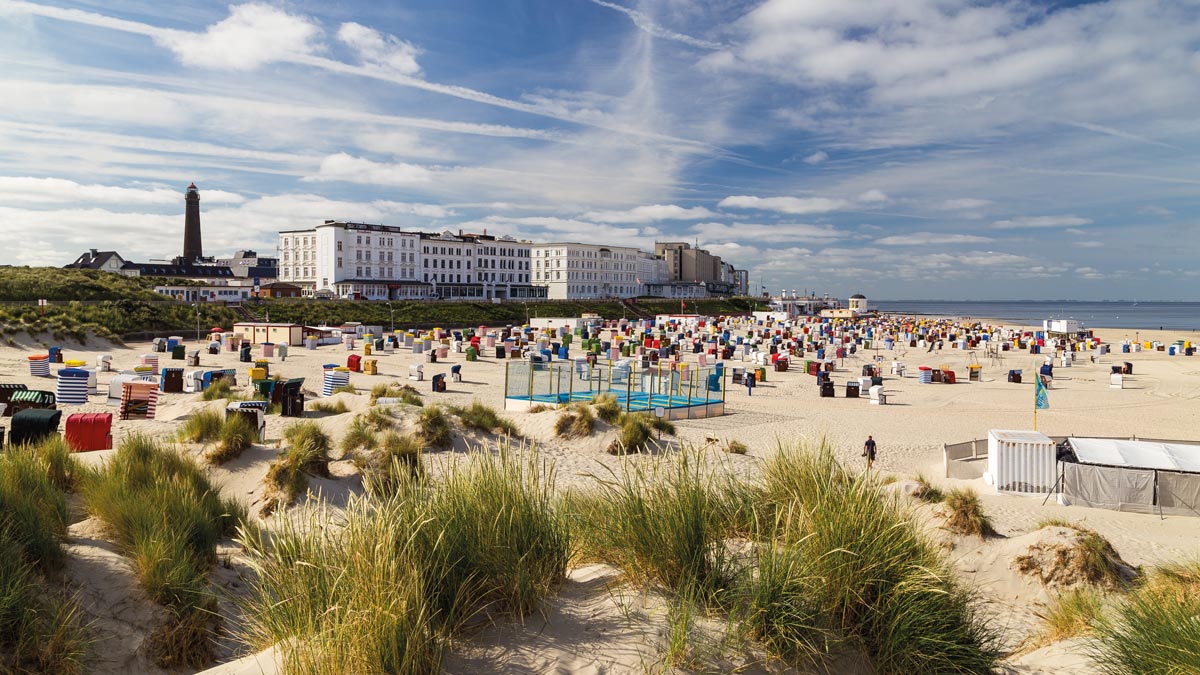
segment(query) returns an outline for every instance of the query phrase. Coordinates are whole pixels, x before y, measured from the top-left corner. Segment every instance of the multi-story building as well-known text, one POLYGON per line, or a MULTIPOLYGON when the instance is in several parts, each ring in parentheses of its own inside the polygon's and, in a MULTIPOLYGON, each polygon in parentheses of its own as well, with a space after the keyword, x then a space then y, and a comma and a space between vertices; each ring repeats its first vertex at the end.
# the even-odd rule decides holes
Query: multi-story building
MULTIPOLYGON (((706 294, 738 294, 748 292, 748 276, 738 271, 730 264, 702 249, 695 248, 684 242, 655 242, 655 254, 663 258, 667 264, 669 279, 672 284, 688 286, 703 286, 706 294)), ((678 297, 676 294, 667 297, 678 297)))
POLYGON ((637 274, 636 281, 638 285, 637 294, 641 296, 651 296, 658 295, 656 289, 669 282, 669 274, 666 260, 651 253, 638 250, 636 264, 637 274))
POLYGON ((630 298, 642 294, 638 280, 639 257, 644 253, 634 248, 563 242, 565 243, 533 244, 533 284, 546 287, 549 299, 630 298))
POLYGON ((420 233, 388 226, 328 220, 312 229, 279 232, 279 281, 301 286, 306 297, 323 294, 366 299, 421 299, 430 297, 431 291, 418 275, 420 233))
POLYGON ((736 285, 733 291, 734 295, 744 296, 748 296, 750 292, 749 270, 735 269, 734 272, 735 283, 736 285))
POLYGON ((545 297, 545 290, 530 284, 530 242, 507 237, 444 232, 437 234, 408 231, 395 227, 337 221, 328 221, 311 229, 279 232, 279 281, 301 286, 305 296, 324 295, 376 300, 405 299, 481 300, 486 299, 536 299, 545 297))

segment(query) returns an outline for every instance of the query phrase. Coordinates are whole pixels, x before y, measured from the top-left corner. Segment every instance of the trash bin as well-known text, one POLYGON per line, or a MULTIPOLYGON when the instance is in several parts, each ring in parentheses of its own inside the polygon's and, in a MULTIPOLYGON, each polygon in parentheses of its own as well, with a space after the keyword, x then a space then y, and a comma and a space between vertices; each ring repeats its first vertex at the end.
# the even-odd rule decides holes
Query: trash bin
POLYGON ((265 358, 271 358, 274 356, 275 344, 270 342, 265 342, 261 344, 262 348, 262 356, 265 358))
POLYGON ((288 343, 281 343, 276 346, 276 350, 277 354, 281 361, 285 361, 288 353, 289 345, 288 343))

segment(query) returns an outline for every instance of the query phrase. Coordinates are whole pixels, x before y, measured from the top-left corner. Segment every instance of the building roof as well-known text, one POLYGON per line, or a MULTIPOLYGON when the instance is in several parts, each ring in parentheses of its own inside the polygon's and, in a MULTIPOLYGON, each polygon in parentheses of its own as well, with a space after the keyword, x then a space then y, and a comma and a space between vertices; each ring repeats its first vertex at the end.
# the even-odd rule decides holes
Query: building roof
POLYGON ((857 293, 853 295, 852 294, 851 299, 866 299, 866 296, 857 293))
POLYGON ((115 251, 98 251, 93 249, 80 255, 73 263, 64 266, 64 268, 71 269, 100 269, 110 261, 114 257, 120 262, 124 262, 123 258, 115 251))
POLYGON ((228 267, 208 265, 177 264, 169 263, 141 263, 127 262, 121 268, 125 270, 135 270, 143 276, 198 278, 234 278, 233 270, 228 267))
POLYGON ((1068 439, 1077 459, 1082 463, 1141 469, 1148 469, 1200 473, 1200 445, 1172 442, 1145 441, 1072 437, 1068 439))

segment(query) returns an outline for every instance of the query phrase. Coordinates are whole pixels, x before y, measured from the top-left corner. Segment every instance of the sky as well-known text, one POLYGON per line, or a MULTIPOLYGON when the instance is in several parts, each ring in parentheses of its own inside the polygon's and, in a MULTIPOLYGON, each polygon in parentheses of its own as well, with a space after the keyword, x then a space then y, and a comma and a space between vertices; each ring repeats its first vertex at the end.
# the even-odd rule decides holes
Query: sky
POLYGON ((540 241, 572 241, 653 248, 654 240, 692 241, 750 273, 752 291, 794 290, 885 299, 1200 299, 1200 5, 1195 0, 1064 2, 928 0, 400 0, 393 2, 160 2, 153 0, 0 1, 0 265, 63 265, 91 247, 139 261, 169 259, 182 251, 183 192, 193 180, 200 188, 205 253, 220 255, 245 248, 274 253, 279 230, 308 228, 332 218, 434 231, 486 231, 540 241))

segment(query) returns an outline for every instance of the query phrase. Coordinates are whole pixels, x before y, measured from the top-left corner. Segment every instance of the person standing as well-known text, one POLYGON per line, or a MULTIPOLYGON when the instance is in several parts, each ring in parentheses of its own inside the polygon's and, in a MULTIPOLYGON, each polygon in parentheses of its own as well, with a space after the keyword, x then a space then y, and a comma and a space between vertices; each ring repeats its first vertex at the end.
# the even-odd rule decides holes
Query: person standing
POLYGON ((870 470, 873 466, 876 456, 876 443, 870 434, 864 445, 862 456, 867 458, 867 469, 870 470))

